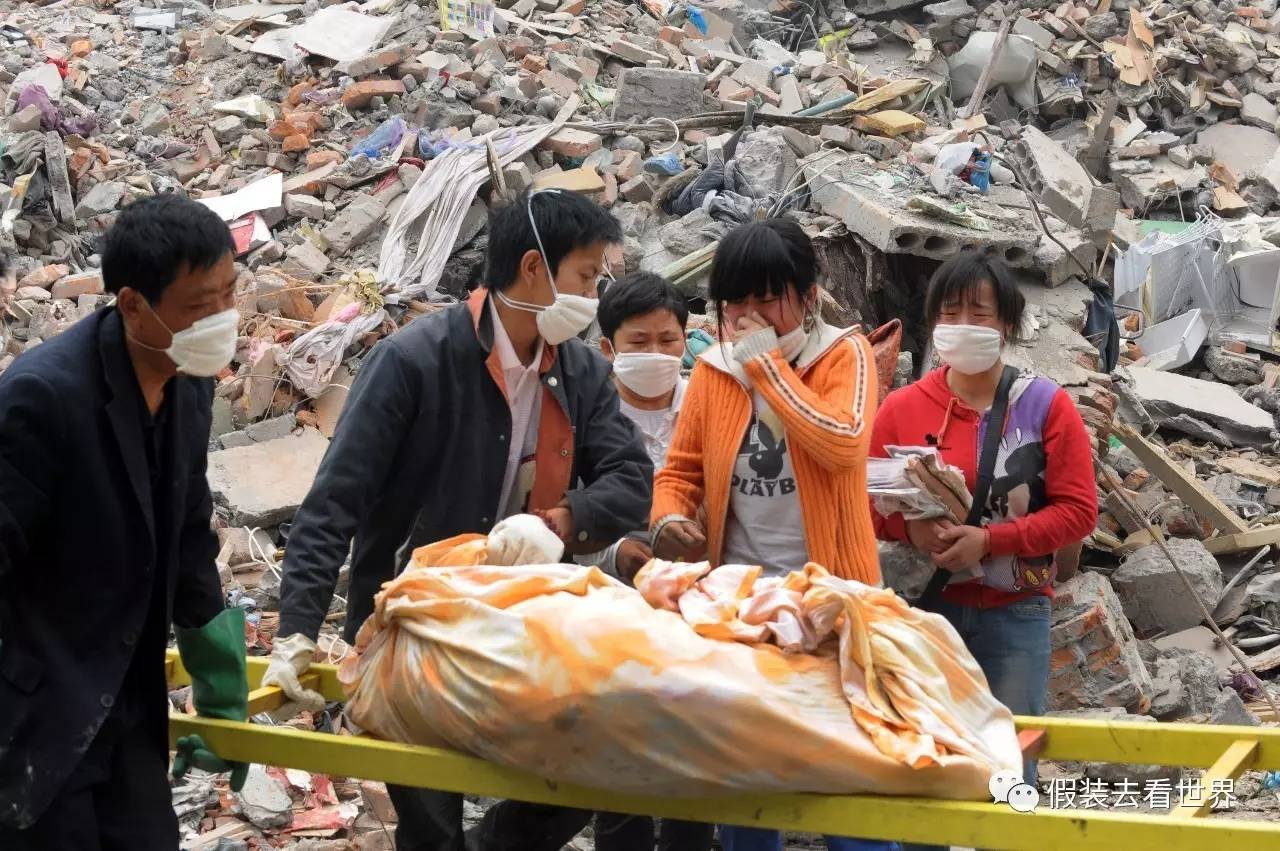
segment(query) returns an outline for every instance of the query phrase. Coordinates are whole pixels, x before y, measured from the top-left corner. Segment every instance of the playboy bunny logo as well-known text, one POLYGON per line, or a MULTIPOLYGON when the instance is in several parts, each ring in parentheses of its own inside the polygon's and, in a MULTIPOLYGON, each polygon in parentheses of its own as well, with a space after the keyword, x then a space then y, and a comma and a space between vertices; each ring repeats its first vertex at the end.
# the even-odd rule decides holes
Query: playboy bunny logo
POLYGON ((782 472, 785 449, 785 436, 780 440, 776 439, 773 432, 762 419, 758 419, 756 425, 756 442, 755 451, 750 455, 749 464, 752 470, 759 476, 766 479, 775 479, 782 472))

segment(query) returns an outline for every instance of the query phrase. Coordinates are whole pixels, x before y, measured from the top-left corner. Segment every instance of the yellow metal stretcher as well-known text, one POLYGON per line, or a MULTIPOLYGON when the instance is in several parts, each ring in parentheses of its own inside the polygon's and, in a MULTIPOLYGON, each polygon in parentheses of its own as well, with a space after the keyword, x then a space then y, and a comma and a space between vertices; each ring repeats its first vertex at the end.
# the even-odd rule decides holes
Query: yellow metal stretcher
MULTIPOLYGON (((1069 851, 1085 847, 1129 851, 1202 851, 1232 847, 1250 851, 1280 851, 1280 820, 1244 820, 1238 812, 1230 818, 1208 818, 1214 780, 1236 779, 1246 770, 1280 770, 1280 728, 1137 723, 1018 716, 1016 720, 1026 755, 1045 759, 1203 768, 1201 803, 1182 804, 1167 814, 1091 809, 1051 809, 1044 799, 1034 813, 1019 813, 1006 804, 868 795, 769 794, 707 799, 680 799, 621 794, 555 782, 448 750, 264 725, 171 715, 170 743, 182 735, 197 734, 222 758, 396 784, 589 809, 824 834, 981 848, 1069 851)), ((258 688, 267 659, 249 658, 249 715, 280 707, 284 698, 277 688, 258 688)), ((335 701, 344 697, 333 666, 315 664, 301 682, 335 701)), ((171 685, 191 682, 176 651, 168 651, 167 672, 171 685)))

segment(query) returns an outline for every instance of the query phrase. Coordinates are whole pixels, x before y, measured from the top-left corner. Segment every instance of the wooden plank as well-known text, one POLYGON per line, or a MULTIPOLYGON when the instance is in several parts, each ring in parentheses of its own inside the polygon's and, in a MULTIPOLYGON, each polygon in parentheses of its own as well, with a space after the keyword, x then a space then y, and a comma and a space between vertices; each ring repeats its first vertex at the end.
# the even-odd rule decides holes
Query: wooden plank
POLYGON ((863 116, 863 120, 876 134, 894 138, 904 134, 923 131, 927 124, 919 117, 900 110, 884 110, 863 116))
MULTIPOLYGON (((1280 667, 1280 646, 1276 646, 1262 653, 1247 657, 1250 667, 1255 674, 1263 674, 1280 667)), ((1237 673, 1241 671, 1239 663, 1234 663, 1231 668, 1232 673, 1237 673)))
POLYGON ((1258 741, 1254 739, 1242 739, 1233 743, 1214 764, 1202 775, 1199 797, 1192 800, 1183 801, 1174 809, 1173 816, 1199 817, 1206 815, 1213 807, 1215 799, 1213 793, 1214 781, 1235 780, 1256 761, 1258 749, 1258 741))
POLYGON ((917 78, 907 78, 893 81, 859 98, 846 107, 844 111, 864 112, 901 97, 916 93, 929 85, 928 80, 917 78))
POLYGON ((1204 541, 1205 548, 1213 555, 1229 554, 1258 548, 1264 546, 1280 544, 1280 524, 1253 529, 1245 532, 1217 536, 1204 541))
POLYGON ((1146 440, 1129 426, 1118 424, 1114 427, 1114 432, 1144 465, 1147 470, 1158 477, 1164 485, 1213 527, 1227 534, 1243 533, 1249 531, 1247 524, 1188 472, 1176 463, 1162 450, 1146 440))

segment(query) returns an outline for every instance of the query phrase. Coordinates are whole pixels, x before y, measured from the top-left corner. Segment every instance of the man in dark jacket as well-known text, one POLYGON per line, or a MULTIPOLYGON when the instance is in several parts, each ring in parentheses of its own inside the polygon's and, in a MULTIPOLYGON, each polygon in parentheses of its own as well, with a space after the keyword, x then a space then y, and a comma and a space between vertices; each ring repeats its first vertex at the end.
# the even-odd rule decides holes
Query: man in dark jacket
MULTIPOLYGON (((608 246, 622 241, 618 223, 597 205, 577 193, 550 191, 526 195, 492 215, 485 288, 478 289, 467 302, 424 317, 377 345, 359 372, 316 480, 294 521, 285 555, 280 625, 265 683, 279 685, 296 704, 319 709, 323 699, 297 685, 312 658, 319 629, 328 612, 341 566, 352 552, 345 638, 350 642, 372 610, 374 594, 405 565, 413 548, 462 533, 486 533, 506 517, 537 512, 571 552, 592 552, 644 524, 651 497, 652 465, 632 424, 620 412, 608 362, 575 338, 594 318, 596 288, 608 246)), ((587 823, 591 813, 508 801, 490 810, 477 838, 484 851, 558 849, 587 823)), ((398 811, 397 848, 403 851, 461 851, 462 795, 391 787, 390 795, 398 811)), ((505 527, 504 536, 519 535, 519 527, 505 527)))
POLYGON ((89 316, 61 335, 22 355, 0 377, 0 849, 51 851, 178 848, 178 830, 167 781, 168 719, 164 661, 170 623, 176 623, 185 665, 201 683, 193 695, 201 714, 245 719, 243 611, 225 609, 214 560, 218 549, 205 470, 214 376, 235 352, 233 243, 226 227, 209 209, 174 195, 137 201, 121 213, 104 240, 102 275, 117 305, 89 316))

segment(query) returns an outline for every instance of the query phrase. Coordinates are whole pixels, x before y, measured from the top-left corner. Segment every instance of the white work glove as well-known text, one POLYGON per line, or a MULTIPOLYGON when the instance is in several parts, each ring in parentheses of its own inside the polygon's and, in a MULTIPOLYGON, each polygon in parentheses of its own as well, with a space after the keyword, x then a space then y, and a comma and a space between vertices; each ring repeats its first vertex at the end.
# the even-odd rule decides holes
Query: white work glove
POLYGON ((312 662, 317 647, 315 642, 299 632, 284 638, 277 637, 273 643, 273 649, 268 668, 261 681, 262 686, 277 686, 290 701, 271 713, 273 719, 278 721, 290 719, 303 710, 319 712, 324 709, 325 699, 319 692, 303 688, 299 682, 299 677, 306 672, 312 662))
POLYGON ((564 544, 556 534, 550 530, 542 520, 533 514, 514 515, 499 522, 489 534, 487 544, 487 560, 490 565, 509 566, 559 563, 564 553, 564 544))

